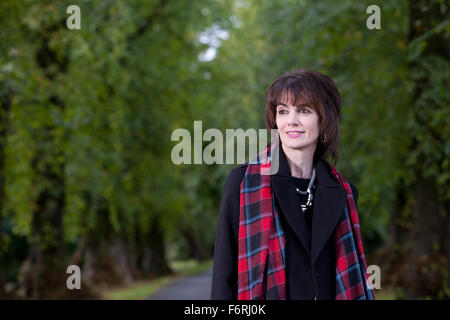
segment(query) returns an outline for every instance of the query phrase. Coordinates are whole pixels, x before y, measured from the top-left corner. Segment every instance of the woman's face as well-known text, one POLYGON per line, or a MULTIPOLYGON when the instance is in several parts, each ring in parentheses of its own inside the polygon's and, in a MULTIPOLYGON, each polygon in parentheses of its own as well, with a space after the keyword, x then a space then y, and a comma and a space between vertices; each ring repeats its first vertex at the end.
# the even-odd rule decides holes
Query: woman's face
POLYGON ((276 109, 276 122, 282 144, 286 147, 292 149, 299 149, 308 150, 314 153, 320 133, 319 126, 319 117, 312 107, 305 104, 301 104, 297 106, 290 105, 287 101, 284 101, 279 103, 276 109))

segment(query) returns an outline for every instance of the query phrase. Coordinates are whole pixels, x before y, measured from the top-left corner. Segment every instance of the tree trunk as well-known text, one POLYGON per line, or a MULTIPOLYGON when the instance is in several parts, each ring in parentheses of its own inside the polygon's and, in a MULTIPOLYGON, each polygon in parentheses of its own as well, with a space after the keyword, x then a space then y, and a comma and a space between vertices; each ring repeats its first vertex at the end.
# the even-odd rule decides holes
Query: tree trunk
POLYGON ((0 297, 5 296, 5 292, 3 272, 4 272, 3 267, 5 266, 4 255, 5 247, 2 230, 3 230, 3 224, 2 215, 4 206, 5 194, 5 173, 4 169, 5 151, 6 142, 8 134, 9 124, 9 118, 12 101, 12 94, 11 90, 7 90, 7 92, 1 95, 0 98, 1 109, 0 112, 0 145, 0 297))
MULTIPOLYGON (((65 186, 64 177, 65 161, 62 146, 57 143, 57 126, 51 123, 42 126, 34 132, 35 153, 31 165, 35 174, 33 185, 39 190, 33 204, 29 254, 20 271, 21 285, 27 297, 35 299, 48 298, 56 298, 67 295, 68 290, 66 284, 66 270, 67 266, 64 261, 63 217, 65 204, 65 186)), ((37 63, 48 80, 53 81, 58 73, 64 73, 67 68, 68 59, 65 55, 61 58, 49 46, 51 33, 59 27, 51 25, 43 34, 40 47, 35 56, 37 63)), ((62 100, 56 95, 51 95, 48 100, 48 104, 42 108, 56 108, 59 112, 63 112, 65 108, 62 100)))
POLYGON ((21 285, 26 294, 26 297, 34 299, 57 297, 62 290, 66 289, 66 270, 67 266, 64 264, 63 245, 63 227, 62 222, 65 198, 64 190, 63 171, 63 165, 56 168, 52 168, 47 165, 42 165, 36 156, 33 167, 40 180, 49 183, 47 187, 39 193, 37 200, 32 212, 32 220, 30 244, 30 250, 21 272, 22 281, 21 285))
POLYGON ((144 277, 149 278, 173 274, 166 257, 166 253, 164 233, 161 226, 159 218, 156 215, 151 223, 150 231, 145 234, 140 234, 139 240, 138 269, 144 277))
POLYGON ((436 191, 437 189, 436 183, 434 178, 425 178, 420 174, 416 184, 415 185, 415 202, 413 208, 413 223, 411 231, 411 258, 416 259, 420 258, 423 255, 430 254, 436 251, 441 252, 443 245, 440 241, 444 221, 436 191))
POLYGON ((199 261, 204 261, 210 258, 210 254, 208 249, 205 245, 201 243, 194 233, 190 228, 186 226, 182 231, 183 238, 185 239, 187 247, 188 247, 188 257, 191 258, 195 259, 199 261))
MULTIPOLYGON (((132 264, 130 261, 129 246, 124 235, 115 232, 109 220, 109 214, 108 203, 106 199, 102 199, 96 215, 98 220, 95 228, 86 232, 72 258, 75 264, 80 266, 82 273, 82 280, 88 287, 94 287, 101 284, 118 285, 132 282, 135 278, 135 273, 132 269, 132 264)), ((87 221, 83 222, 87 227, 87 221)), ((90 196, 86 197, 89 200, 90 196)), ((92 202, 88 201, 89 205, 92 202)))
MULTIPOLYGON (((101 284, 118 285, 123 283, 123 278, 117 268, 117 261, 113 258, 111 247, 113 242, 117 239, 109 219, 109 211, 107 199, 102 199, 96 213, 97 222, 94 229, 88 229, 80 244, 77 255, 79 256, 79 262, 82 272, 82 279, 90 286, 97 286, 101 284)), ((86 220, 84 225, 88 226, 86 220)))

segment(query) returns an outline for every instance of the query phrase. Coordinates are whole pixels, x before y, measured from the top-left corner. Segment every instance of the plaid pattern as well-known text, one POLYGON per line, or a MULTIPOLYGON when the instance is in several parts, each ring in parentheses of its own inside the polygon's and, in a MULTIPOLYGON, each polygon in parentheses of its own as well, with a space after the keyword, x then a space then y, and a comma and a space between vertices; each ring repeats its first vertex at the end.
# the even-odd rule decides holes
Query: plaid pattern
MULTIPOLYGON (((238 300, 259 300, 286 299, 285 252, 285 239, 272 192, 270 176, 267 172, 270 168, 271 152, 272 145, 257 156, 255 161, 250 162, 240 186, 240 207, 238 257, 238 300)), ((361 240, 358 216, 350 185, 335 168, 331 167, 332 173, 347 191, 347 203, 343 217, 339 223, 335 233, 336 249, 336 300, 347 299, 374 299, 373 291, 367 281, 366 264, 361 240)))
POLYGON ((341 220, 338 224, 335 235, 336 265, 336 300, 375 300, 373 290, 368 280, 369 276, 366 272, 367 268, 360 232, 360 225, 357 211, 350 185, 336 169, 330 165, 333 175, 347 191, 347 202, 344 214, 341 220))

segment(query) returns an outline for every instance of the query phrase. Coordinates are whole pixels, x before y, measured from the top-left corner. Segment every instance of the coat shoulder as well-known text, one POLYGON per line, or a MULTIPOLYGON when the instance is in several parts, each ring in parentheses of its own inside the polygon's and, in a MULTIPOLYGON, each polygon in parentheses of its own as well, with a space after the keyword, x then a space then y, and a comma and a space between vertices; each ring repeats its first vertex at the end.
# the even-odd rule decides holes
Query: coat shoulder
POLYGON ((358 197, 359 195, 357 187, 350 182, 348 183, 350 184, 352 191, 353 195, 355 200, 358 200, 358 197))
POLYGON ((248 166, 247 164, 242 164, 232 169, 229 174, 225 185, 225 189, 229 189, 230 188, 232 189, 239 188, 246 171, 248 166))

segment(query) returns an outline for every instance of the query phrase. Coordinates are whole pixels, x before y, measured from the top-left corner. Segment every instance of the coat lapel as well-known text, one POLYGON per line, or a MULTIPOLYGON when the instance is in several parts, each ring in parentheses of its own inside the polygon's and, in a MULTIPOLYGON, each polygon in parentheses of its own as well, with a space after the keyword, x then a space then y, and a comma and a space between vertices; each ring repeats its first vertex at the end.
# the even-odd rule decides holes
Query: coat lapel
POLYGON ((326 161, 322 159, 317 164, 316 169, 317 187, 314 200, 314 205, 312 223, 312 240, 311 256, 312 264, 314 264, 317 258, 327 241, 331 236, 344 212, 346 201, 347 191, 340 184, 340 183, 331 176, 331 169, 326 161))
POLYGON ((313 213, 312 230, 312 235, 310 238, 309 231, 304 216, 302 215, 300 205, 291 176, 290 169, 285 155, 280 144, 279 151, 279 169, 277 173, 271 176, 271 181, 274 193, 277 199, 279 205, 288 223, 314 263, 322 249, 334 230, 344 211, 347 191, 331 175, 331 169, 325 159, 319 160, 316 165, 316 177, 317 187, 315 192, 313 213))
POLYGON ((310 255, 310 237, 308 228, 305 219, 302 214, 300 204, 298 200, 298 196, 295 191, 295 186, 290 177, 276 176, 272 176, 272 186, 279 205, 287 222, 301 242, 307 253, 310 255))
POLYGON ((301 212, 300 204, 298 200, 299 198, 296 193, 294 184, 291 177, 291 172, 285 155, 280 144, 279 144, 279 168, 277 173, 271 177, 271 181, 274 193, 280 207, 287 222, 294 232, 297 237, 301 242, 309 256, 311 253, 310 237, 308 228, 304 217, 301 212))

